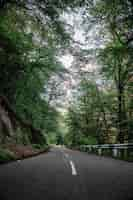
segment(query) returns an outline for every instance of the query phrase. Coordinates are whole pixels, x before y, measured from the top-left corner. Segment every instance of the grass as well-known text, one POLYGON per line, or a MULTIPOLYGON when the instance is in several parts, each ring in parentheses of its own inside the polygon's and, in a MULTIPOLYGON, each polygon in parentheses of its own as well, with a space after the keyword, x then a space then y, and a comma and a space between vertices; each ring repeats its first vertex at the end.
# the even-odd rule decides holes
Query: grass
POLYGON ((32 147, 35 149, 42 150, 46 150, 50 147, 49 146, 48 144, 43 145, 37 144, 32 144, 32 147))
POLYGON ((10 150, 4 149, 0 149, 0 164, 3 163, 13 160, 15 160, 15 158, 16 158, 14 153, 9 151, 10 150))

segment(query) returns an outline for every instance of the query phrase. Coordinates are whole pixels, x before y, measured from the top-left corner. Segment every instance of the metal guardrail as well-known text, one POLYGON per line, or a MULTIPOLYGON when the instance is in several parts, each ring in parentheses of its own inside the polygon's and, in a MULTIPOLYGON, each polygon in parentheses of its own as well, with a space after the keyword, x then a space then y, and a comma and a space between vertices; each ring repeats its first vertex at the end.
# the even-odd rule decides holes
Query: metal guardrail
POLYGON ((80 150, 86 152, 91 153, 95 153, 99 155, 106 155, 122 159, 124 159, 133 161, 133 143, 125 143, 123 144, 111 144, 95 145, 82 145, 80 146, 80 150))

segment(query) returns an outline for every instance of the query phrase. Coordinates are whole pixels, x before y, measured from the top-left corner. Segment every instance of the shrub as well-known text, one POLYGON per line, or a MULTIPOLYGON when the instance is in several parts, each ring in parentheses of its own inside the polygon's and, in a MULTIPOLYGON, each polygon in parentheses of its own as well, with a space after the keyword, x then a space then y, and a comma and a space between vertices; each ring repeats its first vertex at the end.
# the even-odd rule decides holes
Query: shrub
POLYGON ((15 157, 14 153, 9 151, 10 150, 4 149, 0 149, 0 163, 2 163, 16 159, 15 158, 15 157))

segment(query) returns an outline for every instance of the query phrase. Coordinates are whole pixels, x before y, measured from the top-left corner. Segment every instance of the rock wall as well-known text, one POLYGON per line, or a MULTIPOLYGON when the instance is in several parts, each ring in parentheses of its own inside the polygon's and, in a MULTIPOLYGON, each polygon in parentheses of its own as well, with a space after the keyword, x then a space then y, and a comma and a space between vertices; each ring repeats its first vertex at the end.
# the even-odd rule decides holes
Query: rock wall
POLYGON ((6 97, 2 96, 0 96, 0 143, 5 143, 11 141, 11 142, 20 143, 32 143, 45 144, 46 142, 45 136, 42 134, 41 130, 34 128, 29 122, 25 121, 22 120, 15 112, 11 107, 11 106, 6 97))

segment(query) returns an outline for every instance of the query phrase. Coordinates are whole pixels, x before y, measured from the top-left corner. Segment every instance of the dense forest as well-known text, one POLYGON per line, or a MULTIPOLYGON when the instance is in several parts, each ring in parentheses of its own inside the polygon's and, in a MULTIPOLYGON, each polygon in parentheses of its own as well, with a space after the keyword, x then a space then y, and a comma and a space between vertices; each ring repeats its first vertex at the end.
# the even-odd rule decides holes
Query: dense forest
POLYGON ((12 0, 4 0, 0 2, 0 140, 1 144, 11 143, 27 145, 32 144, 37 144, 43 146, 48 143, 65 144, 71 146, 76 146, 84 144, 124 143, 133 141, 133 72, 133 0, 103 0, 96 1, 64 0, 60 1, 34 0, 29 1, 27 0, 18 1, 12 0), (59 58, 63 56, 67 52, 73 56, 73 61, 69 68, 76 69, 78 80, 75 88, 70 100, 62 107, 60 103, 65 95, 65 93, 60 85, 70 73, 68 69, 62 63, 59 58), (69 21, 69 16, 75 15, 80 15, 80 29, 83 29, 85 41, 81 44, 80 38, 77 42, 73 37, 73 27, 69 21), (90 30, 94 30, 97 34, 95 39, 97 45, 90 47, 86 41, 91 40, 90 30), (85 70, 90 63, 91 60, 91 71, 85 70), (64 21, 63 17, 66 13, 67 16, 64 21), (93 70, 93 65, 97 66, 93 70), (59 101, 58 105, 54 102, 59 101))

